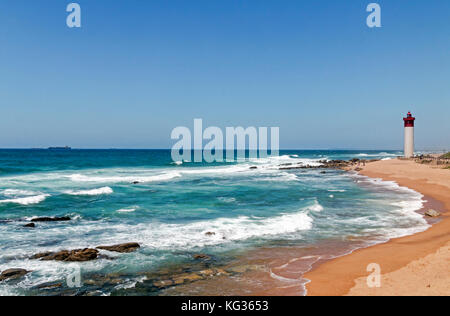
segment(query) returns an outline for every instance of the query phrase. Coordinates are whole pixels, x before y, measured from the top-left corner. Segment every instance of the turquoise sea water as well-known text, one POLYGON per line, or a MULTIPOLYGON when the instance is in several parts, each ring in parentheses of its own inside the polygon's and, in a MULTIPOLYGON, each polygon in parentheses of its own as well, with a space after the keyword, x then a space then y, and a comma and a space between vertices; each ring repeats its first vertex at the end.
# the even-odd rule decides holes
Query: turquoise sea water
POLYGON ((101 294, 110 294, 119 289, 131 288, 141 281, 143 272, 156 271, 170 264, 182 265, 191 260, 194 253, 206 253, 223 262, 232 259, 235 254, 262 246, 317 245, 324 241, 341 241, 350 238, 373 242, 381 242, 393 237, 403 236, 427 229, 428 224, 416 211, 423 206, 422 196, 411 190, 399 187, 394 183, 371 179, 343 171, 306 169, 292 170, 280 170, 280 165, 291 164, 315 165, 322 159, 390 159, 402 153, 389 151, 282 151, 279 156, 235 163, 212 164, 173 163, 168 150, 80 150, 60 151, 38 150, 0 150, 0 271, 12 268, 23 268, 33 271, 20 281, 0 283, 0 295, 13 294, 40 294, 35 288, 44 283, 62 281, 78 266, 84 274, 101 273, 119 273, 128 275, 121 284, 100 289, 101 294), (116 244, 126 242, 139 242, 142 247, 138 252, 127 254, 104 253, 110 258, 78 264, 29 260, 29 256, 40 252, 82 248, 116 244), (71 222, 38 223, 36 229, 27 229, 23 227, 31 218, 44 216, 71 216, 71 222), (206 232, 215 232, 214 236, 206 236, 206 232))

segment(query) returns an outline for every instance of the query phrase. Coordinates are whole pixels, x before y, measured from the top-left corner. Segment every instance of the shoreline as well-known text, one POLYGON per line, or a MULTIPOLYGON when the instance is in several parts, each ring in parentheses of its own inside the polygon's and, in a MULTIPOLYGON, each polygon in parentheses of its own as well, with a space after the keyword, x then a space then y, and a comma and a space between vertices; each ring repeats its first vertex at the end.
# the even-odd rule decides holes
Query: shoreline
MULTIPOLYGON (((307 290, 311 281, 306 276, 321 266, 337 259, 352 255, 353 253, 387 243, 392 240, 409 237, 424 231, 420 231, 401 237, 393 237, 384 241, 375 241, 370 238, 358 241, 345 240, 325 240, 311 247, 295 246, 278 246, 274 247, 266 246, 259 247, 238 256, 231 264, 226 267, 218 265, 217 268, 228 270, 233 269, 239 270, 247 266, 249 270, 240 275, 240 279, 248 286, 253 280, 257 280, 261 287, 251 286, 245 290, 225 277, 201 281, 173 289, 169 289, 166 293, 179 295, 185 291, 198 295, 240 295, 263 296, 308 296, 307 290), (218 286, 225 292, 215 292, 218 286)), ((442 212, 446 209, 441 202, 429 196, 425 196, 419 192, 415 191, 422 196, 423 206, 414 212, 423 216, 427 210, 434 209, 442 212)), ((429 226, 425 231, 430 229, 434 225, 443 220, 441 218, 424 217, 429 226)))
POLYGON ((442 204, 444 208, 439 222, 435 223, 426 231, 404 237, 392 239, 388 242, 356 250, 350 254, 319 264, 303 276, 310 281, 306 286, 308 296, 376 295, 450 295, 445 284, 450 275, 444 268, 443 274, 434 278, 418 278, 414 276, 412 270, 419 274, 426 271, 421 272, 417 265, 426 267, 427 263, 420 262, 426 258, 436 266, 444 260, 444 267, 448 254, 446 250, 450 242, 450 220, 449 216, 450 204, 450 174, 447 170, 434 168, 418 164, 412 161, 391 160, 371 163, 364 167, 360 174, 372 178, 380 178, 385 181, 392 181, 423 194, 425 200, 433 199, 442 204), (381 267, 382 283, 381 288, 369 289, 365 282, 370 273, 366 269, 370 263, 377 263, 381 267), (439 258, 431 258, 434 254, 439 254, 439 258), (391 280, 396 272, 397 280, 391 280), (435 288, 440 288, 436 294, 435 288), (415 284, 410 283, 413 278, 415 284), (404 274, 399 273, 402 269, 404 274), (439 283, 444 281, 444 285, 439 283))

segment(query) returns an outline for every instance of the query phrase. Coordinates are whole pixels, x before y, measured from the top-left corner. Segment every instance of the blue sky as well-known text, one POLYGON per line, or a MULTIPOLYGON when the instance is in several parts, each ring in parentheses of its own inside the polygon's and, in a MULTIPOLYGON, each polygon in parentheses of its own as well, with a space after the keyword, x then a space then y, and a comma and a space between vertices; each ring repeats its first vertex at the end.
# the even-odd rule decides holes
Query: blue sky
POLYGON ((72 1, 58 0, 0 0, 0 147, 32 147, 66 145, 82 148, 170 148, 174 142, 170 138, 171 130, 178 126, 192 127, 194 118, 203 118, 205 126, 279 126, 281 148, 330 148, 401 149, 403 133, 402 116, 410 109, 417 117, 417 147, 424 149, 450 149, 450 0, 400 0, 378 1, 382 9, 382 28, 372 30, 366 26, 366 6, 373 1, 359 0, 340 1, 332 0, 214 0, 148 0, 79 0, 82 10, 82 29, 69 29, 66 25, 66 6, 72 1))

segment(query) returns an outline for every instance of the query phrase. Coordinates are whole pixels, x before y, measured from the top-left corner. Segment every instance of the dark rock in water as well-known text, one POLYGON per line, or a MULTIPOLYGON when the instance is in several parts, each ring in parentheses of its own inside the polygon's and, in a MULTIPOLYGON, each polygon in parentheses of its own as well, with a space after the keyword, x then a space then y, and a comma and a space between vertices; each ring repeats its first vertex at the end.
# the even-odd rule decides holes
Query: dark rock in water
POLYGON ((45 283, 37 286, 36 288, 42 290, 47 290, 52 289, 64 287, 62 283, 45 283))
POLYGON ((34 255, 29 259, 42 259, 50 256, 54 254, 55 253, 49 252, 45 252, 43 253, 39 253, 34 255))
POLYGON ((88 279, 83 280, 83 284, 86 285, 102 288, 109 286, 115 286, 120 284, 126 282, 129 276, 114 273, 112 274, 98 274, 90 275, 88 279))
POLYGON ((134 185, 141 183, 139 181, 135 181, 131 183, 134 184, 136 184, 134 185))
POLYGON ((87 249, 81 249, 69 251, 65 250, 54 253, 50 252, 40 253, 35 255, 30 258, 33 259, 39 259, 45 261, 50 261, 54 260, 54 261, 77 262, 82 262, 89 261, 97 259, 98 255, 98 250, 86 248, 87 249))
POLYGON ((35 218, 30 221, 35 222, 52 222, 65 221, 69 221, 72 219, 69 217, 42 217, 40 218, 35 218))
POLYGON ((197 260, 210 260, 211 258, 211 257, 205 254, 197 254, 193 255, 193 258, 197 260))
POLYGON ((105 250, 113 252, 124 253, 128 253, 133 252, 140 248, 140 245, 137 243, 124 243, 126 244, 122 244, 110 246, 100 246, 96 248, 98 249, 105 250))
POLYGON ((199 271, 193 272, 188 272, 167 276, 167 279, 161 279, 153 281, 153 286, 159 289, 164 289, 169 287, 174 286, 192 283, 198 281, 204 280, 218 276, 225 275, 231 275, 226 271, 219 268, 210 268, 199 271))
POLYGON ((426 212, 425 213, 426 216, 431 217, 439 217, 441 215, 438 211, 430 209, 431 210, 429 210, 426 212))
POLYGON ((34 228, 37 226, 33 223, 30 223, 25 225, 22 227, 29 228, 34 228))
POLYGON ((205 235, 208 236, 213 236, 217 234, 214 232, 206 232, 205 235))
POLYGON ((323 160, 318 162, 322 165, 314 166, 300 164, 296 166, 292 166, 282 167, 278 169, 280 170, 285 170, 306 169, 333 169, 348 170, 349 167, 354 166, 355 163, 360 161, 359 159, 355 159, 351 161, 341 160, 329 160, 331 161, 323 160))
POLYGON ((17 279, 22 277, 30 272, 31 271, 29 271, 22 269, 10 269, 2 272, 0 276, 0 281, 3 281, 9 279, 9 280, 13 279, 17 279))
POLYGON ((323 174, 327 174, 327 172, 325 171, 323 171, 319 173, 323 174))
POLYGON ((252 170, 258 169, 258 167, 254 166, 250 167, 251 171, 252 170))

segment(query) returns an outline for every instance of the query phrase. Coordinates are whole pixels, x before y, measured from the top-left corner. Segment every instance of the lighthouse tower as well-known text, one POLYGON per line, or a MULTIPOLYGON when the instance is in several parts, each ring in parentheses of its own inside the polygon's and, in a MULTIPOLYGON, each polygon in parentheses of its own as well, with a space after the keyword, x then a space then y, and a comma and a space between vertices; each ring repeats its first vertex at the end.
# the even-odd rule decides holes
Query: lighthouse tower
POLYGON ((412 116, 411 112, 408 112, 407 116, 404 120, 405 130, 405 135, 404 152, 405 158, 412 158, 414 155, 414 127, 415 117, 412 116))

